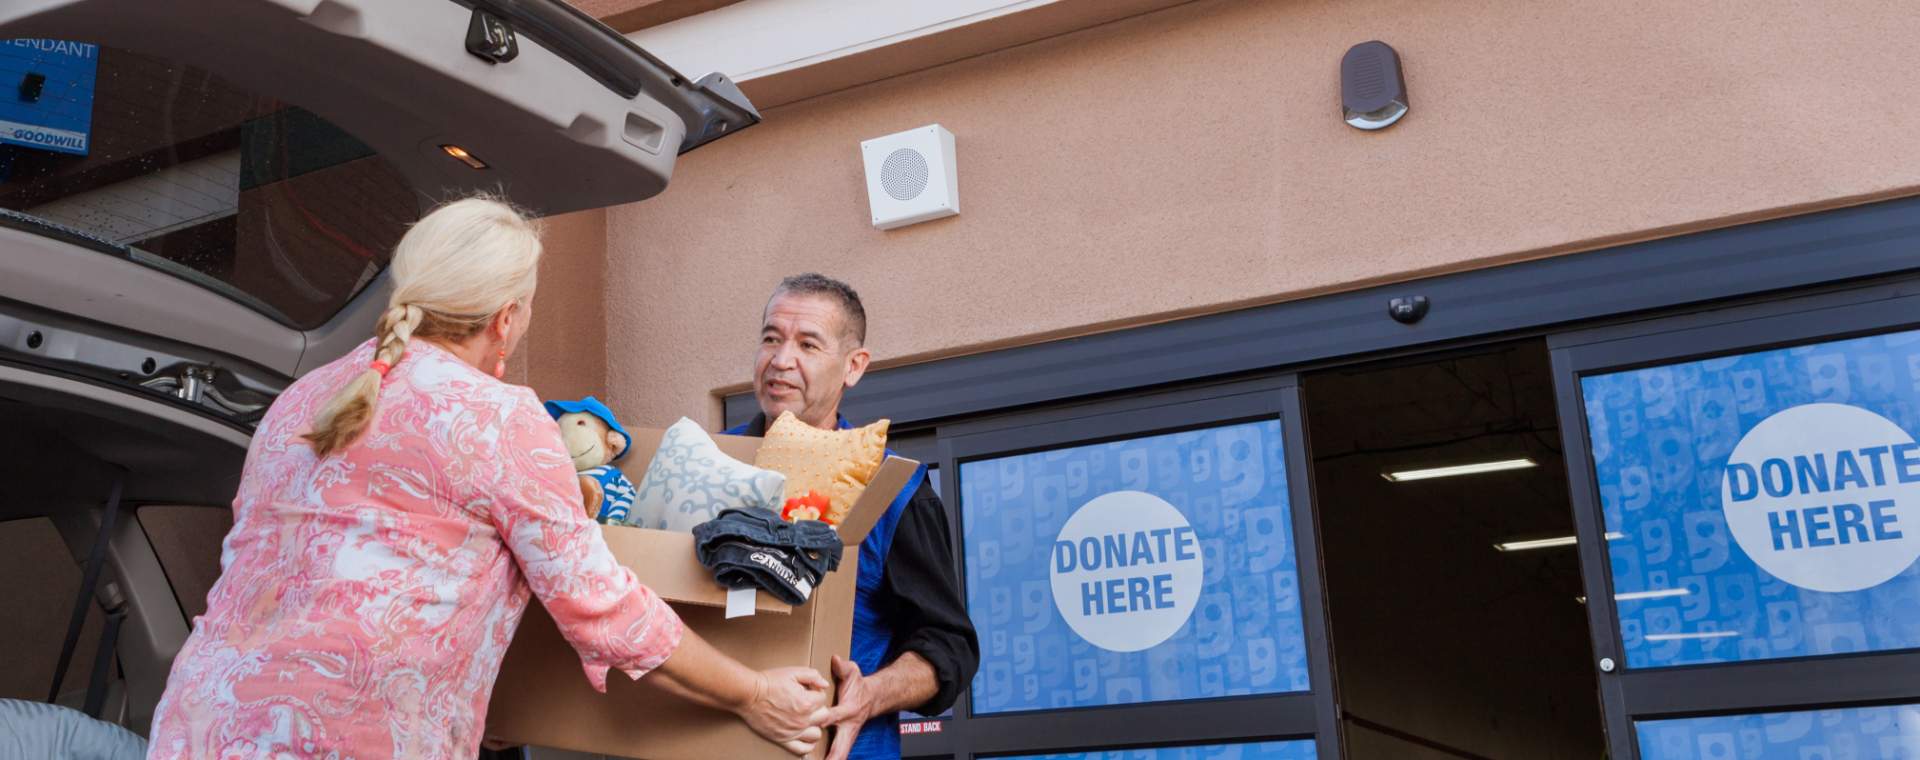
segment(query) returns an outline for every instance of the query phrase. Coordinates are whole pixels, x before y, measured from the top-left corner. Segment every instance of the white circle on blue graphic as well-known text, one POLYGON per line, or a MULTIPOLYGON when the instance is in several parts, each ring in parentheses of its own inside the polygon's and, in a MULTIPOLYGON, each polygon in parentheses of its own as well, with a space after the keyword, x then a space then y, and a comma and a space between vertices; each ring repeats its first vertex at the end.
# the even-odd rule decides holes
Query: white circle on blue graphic
POLYGON ((1054 602, 1062 617, 1079 636, 1095 646, 1115 652, 1141 651, 1162 643, 1176 633, 1194 612, 1205 577, 1202 547, 1186 517, 1164 499, 1140 491, 1120 491, 1102 495, 1086 503, 1067 520, 1052 546, 1048 558, 1054 602))
POLYGON ((1721 481, 1722 507, 1730 534, 1742 549, 1765 571, 1800 588, 1833 593, 1857 591, 1882 584, 1910 567, 1920 555, 1920 449, 1906 430, 1872 411, 1844 404, 1816 403, 1789 408, 1773 414, 1745 434, 1730 456, 1721 481))

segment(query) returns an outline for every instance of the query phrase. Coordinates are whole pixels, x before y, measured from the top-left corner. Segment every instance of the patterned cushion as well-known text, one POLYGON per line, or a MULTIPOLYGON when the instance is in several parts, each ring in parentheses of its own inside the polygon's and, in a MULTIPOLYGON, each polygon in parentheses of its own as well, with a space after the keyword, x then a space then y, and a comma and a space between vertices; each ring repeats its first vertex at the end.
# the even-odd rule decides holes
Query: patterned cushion
POLYGON ((756 466, 783 473, 787 479, 786 499, 803 498, 812 490, 829 498, 829 509, 821 519, 838 526, 878 470, 884 458, 888 419, 861 428, 829 431, 816 428, 799 421, 791 412, 785 412, 767 428, 763 443, 756 456, 756 466))
POLYGON ((786 475, 745 464, 724 454, 705 431, 690 419, 683 418, 668 429, 635 493, 633 505, 625 523, 638 527, 686 532, 718 515, 721 510, 734 507, 780 508, 786 475))

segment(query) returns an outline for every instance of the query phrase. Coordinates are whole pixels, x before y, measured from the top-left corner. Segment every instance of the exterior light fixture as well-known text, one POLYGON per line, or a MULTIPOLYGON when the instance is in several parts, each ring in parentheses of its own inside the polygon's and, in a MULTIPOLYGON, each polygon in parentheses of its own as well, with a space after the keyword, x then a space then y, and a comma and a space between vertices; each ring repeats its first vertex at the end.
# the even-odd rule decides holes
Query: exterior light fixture
POLYGON ((1409 111, 1409 101, 1400 59, 1396 51, 1384 42, 1370 41, 1353 47, 1344 56, 1341 67, 1344 119, 1351 126, 1364 130, 1378 130, 1394 124, 1409 111))
POLYGON ((1387 480, 1393 482, 1401 482, 1529 468, 1538 466, 1531 458, 1514 459, 1408 470, 1383 472, 1382 476, 1387 480))
MULTIPOLYGON (((1527 539, 1517 539, 1495 544, 1494 548, 1498 551, 1505 552, 1520 551, 1576 545, 1578 541, 1575 535, 1527 539)), ((1609 532, 1604 535, 1607 540, 1618 540, 1626 537, 1623 533, 1609 532)), ((1681 589, 1681 593, 1685 593, 1685 589, 1681 589)))
POLYGON ((448 144, 439 146, 444 152, 474 169, 487 169, 488 165, 459 146, 448 144))

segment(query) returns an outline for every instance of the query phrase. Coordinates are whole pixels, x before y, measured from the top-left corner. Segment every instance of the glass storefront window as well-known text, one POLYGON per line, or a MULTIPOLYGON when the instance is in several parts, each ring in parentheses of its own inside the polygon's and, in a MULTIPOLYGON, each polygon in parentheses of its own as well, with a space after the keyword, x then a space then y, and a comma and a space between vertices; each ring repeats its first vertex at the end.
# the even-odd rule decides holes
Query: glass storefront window
POLYGON ((1053 755, 1037 755, 1008 758, 1002 760, 1317 760, 1317 749, 1314 740, 1292 740, 1254 743, 1125 750, 1053 755))
POLYGON ((62 237, 160 270, 223 294, 292 327, 309 330, 324 324, 386 267, 394 244, 419 214, 419 199, 397 169, 354 136, 293 104, 242 89, 205 70, 139 53, 81 43, 44 40, 0 40, 0 74, 15 82, 34 78, 36 86, 0 107, 0 224, 62 237))
POLYGON ((1309 684, 1281 424, 1265 421, 961 463, 960 480, 968 605, 983 647, 981 666, 971 689, 974 714, 1305 691, 1309 684))
POLYGON ((1920 756, 1920 704, 1646 721, 1635 722, 1641 759, 1647 760, 1907 760, 1920 756))
POLYGON ((1590 443, 1604 513, 1619 629, 1629 667, 1642 668, 1920 648, 1920 451, 1920 332, 1905 332, 1660 366, 1582 378, 1590 443))

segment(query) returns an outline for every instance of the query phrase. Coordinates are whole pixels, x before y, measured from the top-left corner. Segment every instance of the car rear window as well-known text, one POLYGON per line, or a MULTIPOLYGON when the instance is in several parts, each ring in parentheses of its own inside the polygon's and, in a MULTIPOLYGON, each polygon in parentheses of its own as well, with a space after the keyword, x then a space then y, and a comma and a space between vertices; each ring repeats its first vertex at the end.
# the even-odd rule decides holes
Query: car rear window
POLYGON ((298 105, 243 89, 203 69, 126 50, 53 40, 0 40, 0 223, 66 238, 165 271, 222 293, 294 328, 312 329, 325 323, 387 266, 392 247, 421 211, 416 194, 398 170, 354 136, 298 105))

